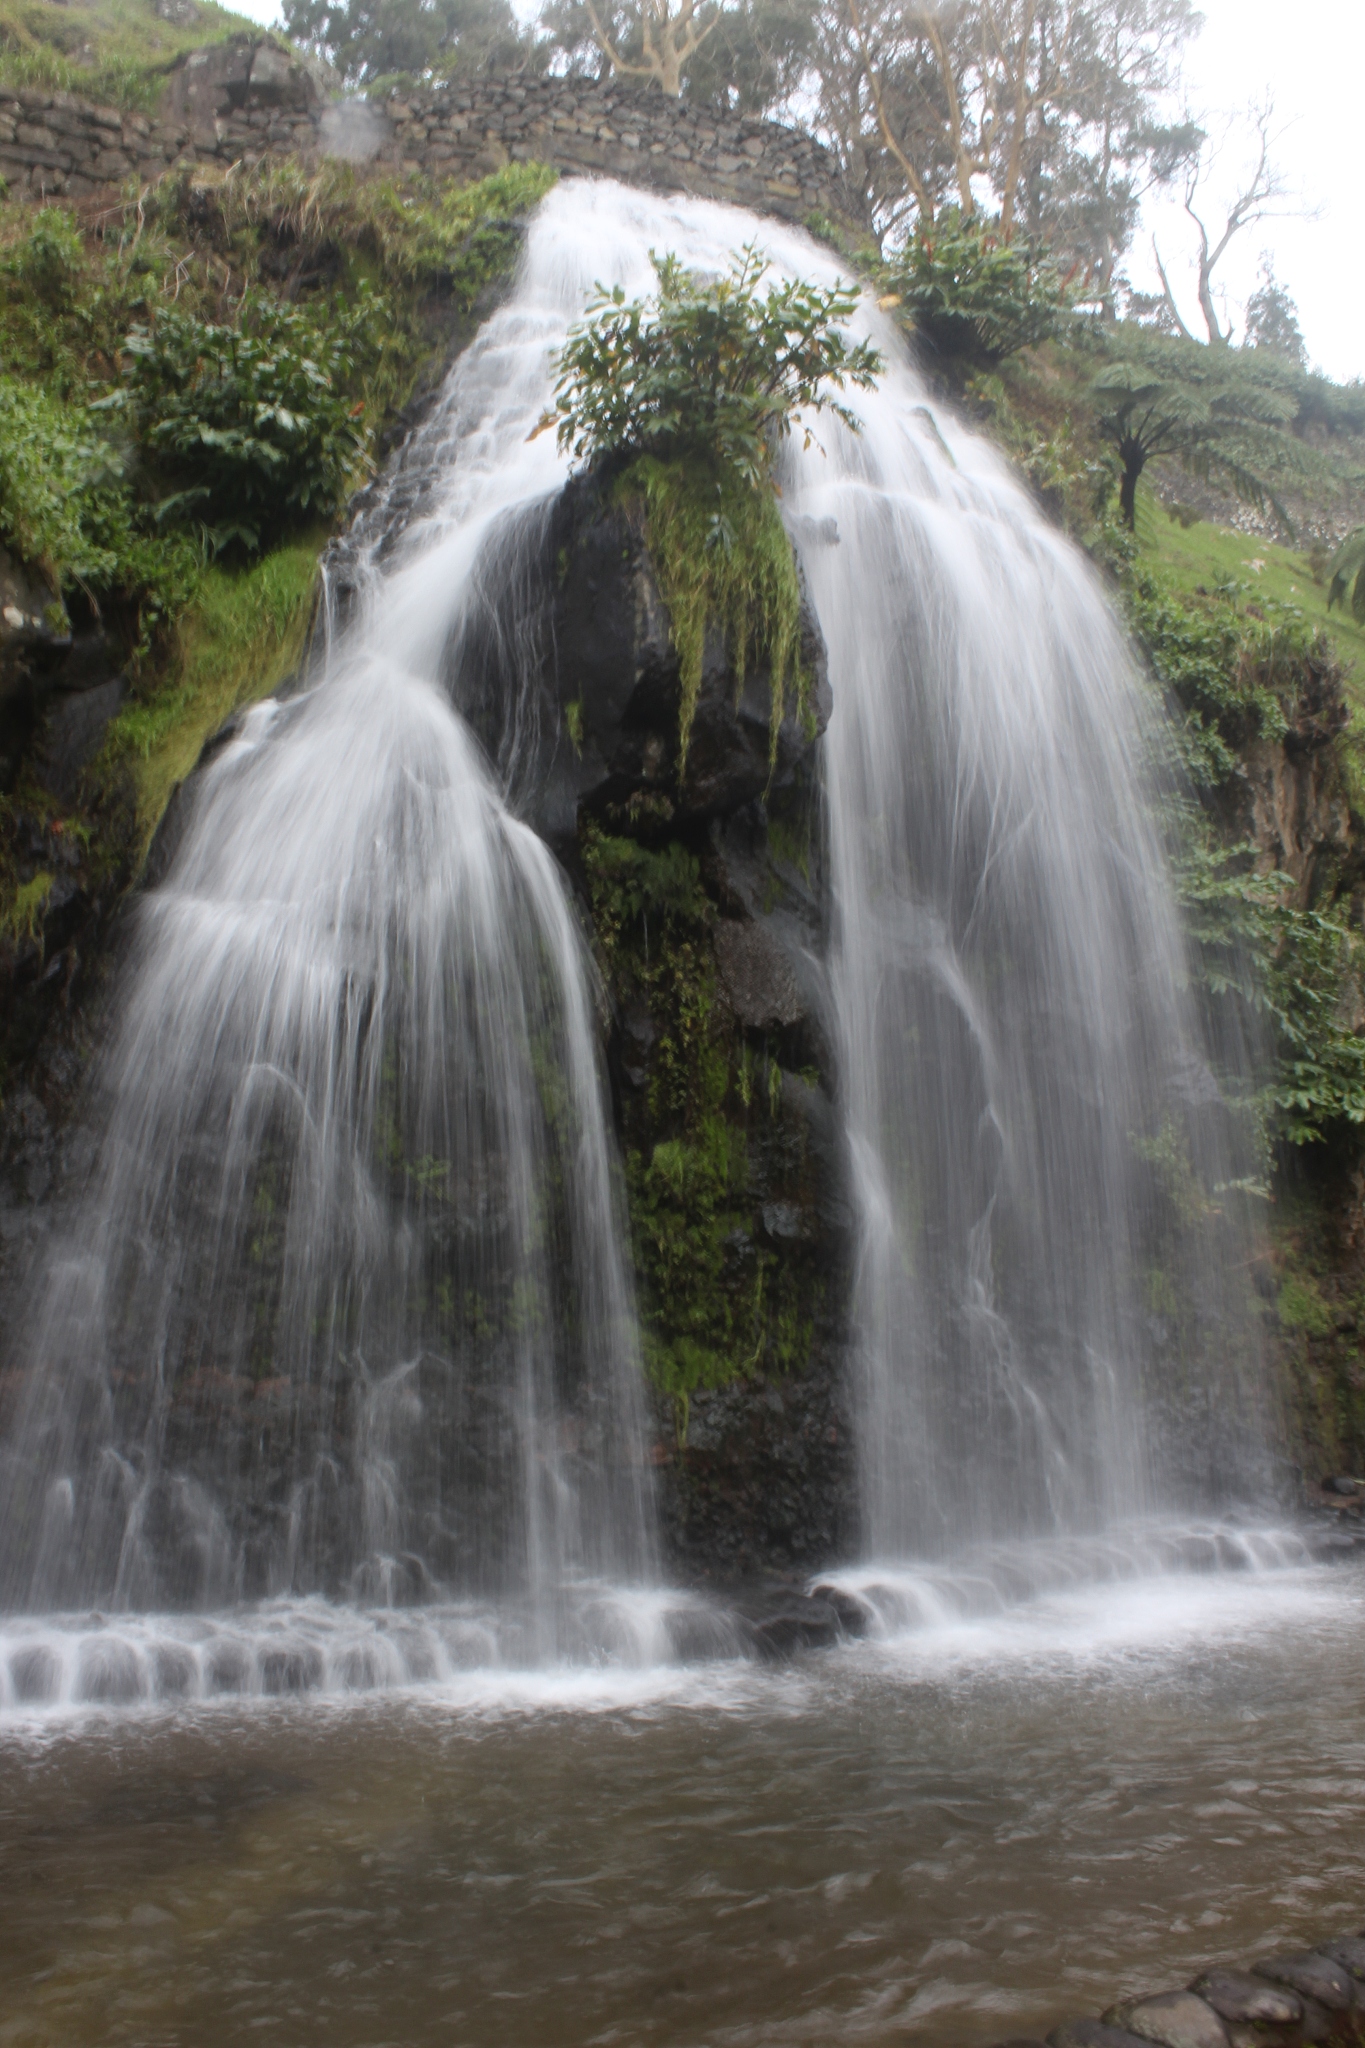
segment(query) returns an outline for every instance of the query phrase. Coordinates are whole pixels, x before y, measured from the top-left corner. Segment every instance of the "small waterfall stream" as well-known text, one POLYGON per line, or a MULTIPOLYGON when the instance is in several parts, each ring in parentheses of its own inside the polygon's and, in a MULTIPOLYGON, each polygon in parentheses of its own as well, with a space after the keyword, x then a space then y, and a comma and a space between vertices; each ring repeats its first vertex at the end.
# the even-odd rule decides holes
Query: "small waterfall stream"
POLYGON ((1154 819, 1173 784, 1162 716, 1138 677, 1090 564, 1046 521, 988 444, 933 408, 891 343, 892 365, 877 391, 853 398, 864 429, 798 461, 789 498, 804 534, 838 527, 838 547, 806 546, 804 563, 828 645, 837 708, 825 746, 835 925, 830 974, 863 1253, 854 1295, 862 1373, 862 1461, 867 1543, 880 1556, 942 1554, 973 1541, 1092 1529, 1191 1500, 1269 1493, 1247 1313, 1236 1294, 1250 1239, 1238 1183, 1252 1167, 1203 1055, 1169 873, 1154 819), (1184 1339, 1163 1319, 1184 1289, 1184 1339))
MULTIPOLYGON (((647 293, 652 248, 713 272, 754 237, 781 268, 832 281, 835 260, 800 233, 721 207, 592 184, 563 184, 538 211, 516 289, 453 369, 437 407, 369 498, 344 549, 357 602, 331 634, 324 669, 300 695, 255 707, 204 771, 171 873, 142 903, 115 1036, 96 1083, 99 1162, 38 1277, 11 1353, 29 1386, 0 1470, 0 1589, 8 1606, 163 1608, 322 1592, 376 1604, 448 1593, 524 1600, 526 1654, 550 1657, 586 1640, 566 1586, 654 1574, 640 1371, 599 1064, 592 970, 552 856, 509 807, 516 763, 490 768, 455 705, 478 698, 468 618, 494 584, 525 569, 506 534, 560 488, 567 470, 549 435, 530 436, 552 386, 554 351, 598 279, 647 293)), ((1154 1158, 1174 1159, 1204 1205, 1185 1235, 1211 1353, 1235 1357, 1235 1308, 1213 1276, 1233 1229, 1212 1194, 1239 1171, 1190 1010, 1170 886, 1148 806, 1161 768, 1160 735, 1095 580, 986 445, 933 406, 885 320, 861 314, 889 358, 881 387, 851 400, 865 430, 822 429, 823 447, 783 455, 784 501, 827 641, 835 706, 825 753, 835 924, 828 982, 863 1249, 856 1285, 867 1547, 879 1557, 943 1554, 973 1544, 1073 1535, 1198 1498, 1214 1460, 1229 1493, 1258 1491, 1259 1427, 1222 1388, 1229 1424, 1191 1441, 1184 1420, 1212 1396, 1200 1360, 1164 1358, 1150 1270, 1154 1158)))

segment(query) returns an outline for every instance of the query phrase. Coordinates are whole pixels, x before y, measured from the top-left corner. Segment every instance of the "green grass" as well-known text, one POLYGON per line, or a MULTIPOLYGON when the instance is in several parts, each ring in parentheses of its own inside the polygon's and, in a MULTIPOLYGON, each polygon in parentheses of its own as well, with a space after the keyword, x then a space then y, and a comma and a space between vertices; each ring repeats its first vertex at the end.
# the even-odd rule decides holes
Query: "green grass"
POLYGON ((1201 521, 1187 528, 1172 520, 1152 494, 1140 489, 1137 502, 1137 532, 1142 558, 1158 562, 1166 579, 1183 594, 1237 584, 1245 602, 1265 601, 1301 609, 1310 625, 1327 630, 1348 670, 1348 692, 1357 710, 1365 707, 1365 631, 1341 608, 1327 609, 1327 583, 1316 581, 1307 555, 1201 521))
POLYGON ((267 696, 296 667, 303 650, 317 561, 328 532, 320 528, 242 570, 212 564, 206 569, 197 595, 178 628, 175 654, 154 694, 129 704, 111 726, 100 767, 130 767, 135 782, 139 863, 174 788, 193 768, 204 743, 238 707, 267 696))
POLYGON ((207 0, 193 0, 195 19, 179 25, 159 18, 151 0, 0 0, 0 88, 62 90, 127 109, 152 112, 160 95, 166 70, 181 53, 221 41, 236 30, 260 35, 260 26, 207 0))

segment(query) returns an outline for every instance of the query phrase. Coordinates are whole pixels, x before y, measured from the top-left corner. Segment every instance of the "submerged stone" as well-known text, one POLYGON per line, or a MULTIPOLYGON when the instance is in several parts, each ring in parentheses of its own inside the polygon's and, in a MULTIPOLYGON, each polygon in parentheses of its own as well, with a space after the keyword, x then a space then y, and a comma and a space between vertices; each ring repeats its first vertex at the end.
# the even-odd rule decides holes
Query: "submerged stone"
POLYGON ((1120 2026, 1086 2017, 1064 2022, 1047 2035, 1047 2048, 1138 2048, 1139 2037, 1120 2026))
POLYGON ((1365 1935, 1356 1935, 1323 1945, 1319 1953, 1343 1967, 1355 1978, 1365 1980, 1365 1935))

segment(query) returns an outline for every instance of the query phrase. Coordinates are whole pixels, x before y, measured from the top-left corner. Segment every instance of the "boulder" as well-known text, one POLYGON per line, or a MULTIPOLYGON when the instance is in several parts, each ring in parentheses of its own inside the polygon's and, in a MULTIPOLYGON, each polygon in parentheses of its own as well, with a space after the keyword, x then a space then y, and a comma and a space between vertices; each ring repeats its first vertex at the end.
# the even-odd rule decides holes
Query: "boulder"
POLYGON ((1365 1935, 1357 1935, 1323 1945, 1319 1953, 1343 1967, 1356 1979, 1365 1981, 1365 1935))
POLYGON ((1285 1986, 1303 1998, 1314 2000, 1330 2012, 1349 2011, 1356 2002, 1356 1987, 1349 1971, 1328 1956, 1314 1952, 1301 1952, 1265 1959, 1254 1966, 1255 1974, 1276 1984, 1285 1986))
POLYGON ((1201 1997, 1190 1991, 1179 1990, 1121 2003, 1105 2015, 1106 2022, 1115 2024, 1159 2048, 1228 2048, 1228 2034, 1216 2011, 1201 1997))
POLYGON ((1047 2036, 1047 2048, 1137 2048, 1140 2038, 1120 2026, 1088 2018, 1080 2018, 1062 2023, 1047 2036))
POLYGON ((1240 2024, 1295 2025, 1302 2019, 1302 2002, 1293 1992, 1242 1972, 1217 1969, 1204 1972, 1189 1988, 1211 2006, 1225 2021, 1240 2024))

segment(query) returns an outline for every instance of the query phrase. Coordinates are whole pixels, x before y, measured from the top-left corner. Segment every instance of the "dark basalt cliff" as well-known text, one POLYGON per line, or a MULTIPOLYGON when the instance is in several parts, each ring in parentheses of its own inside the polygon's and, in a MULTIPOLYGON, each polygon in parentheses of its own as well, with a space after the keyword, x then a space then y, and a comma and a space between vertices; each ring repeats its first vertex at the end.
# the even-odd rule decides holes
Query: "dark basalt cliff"
POLYGON ((452 684, 522 814, 551 843, 574 879, 590 923, 609 1007, 609 1069, 625 1166, 637 1283, 659 1427, 653 1451, 673 1568, 708 1577, 813 1567, 852 1550, 857 1539, 846 1325, 851 1226, 835 1112, 823 961, 826 909, 818 744, 833 707, 818 620, 803 612, 804 714, 791 690, 773 749, 769 673, 760 663, 739 683, 719 634, 709 637, 687 759, 679 772, 679 669, 639 510, 618 500, 609 476, 578 476, 540 516, 497 542, 515 561, 452 655, 452 684))

